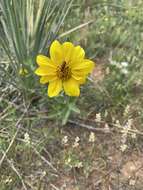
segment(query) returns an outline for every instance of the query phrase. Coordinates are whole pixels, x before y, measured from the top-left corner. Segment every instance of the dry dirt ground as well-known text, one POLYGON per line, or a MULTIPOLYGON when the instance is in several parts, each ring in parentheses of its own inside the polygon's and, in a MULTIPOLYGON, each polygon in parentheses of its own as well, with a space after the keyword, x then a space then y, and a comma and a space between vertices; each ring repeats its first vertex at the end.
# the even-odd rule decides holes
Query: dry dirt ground
MULTIPOLYGON (((94 148, 89 144, 87 143, 80 145, 82 147, 78 148, 83 150, 85 155, 83 159, 86 159, 86 153, 87 155, 87 159, 89 159, 88 155, 91 148, 94 152, 91 157, 91 170, 86 178, 83 174, 83 169, 75 168, 76 172, 71 170, 68 174, 60 172, 62 173, 54 184, 58 189, 71 190, 78 190, 76 189, 83 190, 143 190, 143 157, 142 146, 139 147, 137 143, 142 142, 143 138, 131 145, 128 150, 124 152, 120 151, 120 134, 110 134, 96 134, 96 140, 94 143, 94 148)), ((79 133, 78 128, 71 131, 77 134, 79 133)), ((82 131, 82 133, 84 136, 88 135, 88 132, 82 131)), ((82 139, 82 135, 79 135, 81 139, 82 139)))
MULTIPOLYGON (((143 190, 143 137, 139 135, 134 140, 128 141, 128 147, 126 151, 121 151, 120 147, 121 143, 121 133, 116 132, 109 129, 109 133, 106 133, 98 131, 95 132, 95 139, 94 145, 87 142, 86 138, 89 134, 89 130, 81 129, 80 126, 74 127, 70 126, 65 127, 64 131, 65 135, 69 136, 69 133, 72 139, 77 133, 81 140, 80 147, 78 147, 79 151, 83 151, 84 153, 83 160, 91 158, 90 161, 90 169, 87 176, 84 175, 83 168, 76 168, 68 173, 61 172, 61 174, 54 183, 55 187, 53 185, 52 190, 56 189, 65 190, 143 190), (91 154, 91 157, 88 155, 91 154)), ((104 71, 102 65, 104 64, 98 64, 95 70, 91 76, 96 79, 95 82, 104 79, 104 71)), ((93 121, 95 116, 92 112, 92 119, 93 121)), ((88 121, 84 121, 84 123, 88 123, 88 121)), ((103 128, 102 124, 99 128, 103 128)))

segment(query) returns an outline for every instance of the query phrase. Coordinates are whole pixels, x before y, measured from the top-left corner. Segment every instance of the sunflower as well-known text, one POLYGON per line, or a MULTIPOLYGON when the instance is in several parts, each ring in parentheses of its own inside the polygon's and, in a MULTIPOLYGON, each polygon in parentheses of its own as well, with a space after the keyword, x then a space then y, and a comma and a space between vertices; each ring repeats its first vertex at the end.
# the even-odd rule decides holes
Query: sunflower
POLYGON ((48 88, 48 96, 51 97, 57 96, 62 90, 64 90, 66 95, 71 96, 79 96, 80 94, 80 90, 79 88, 81 84, 85 83, 86 78, 88 74, 92 71, 94 67, 94 63, 90 60, 89 59, 85 59, 85 53, 83 49, 79 46, 75 46, 70 42, 65 42, 62 44, 56 40, 51 44, 50 49, 50 58, 46 56, 42 55, 38 55, 36 61, 40 68, 36 69, 35 74, 41 76, 40 81, 40 83, 44 84, 49 83, 48 88))

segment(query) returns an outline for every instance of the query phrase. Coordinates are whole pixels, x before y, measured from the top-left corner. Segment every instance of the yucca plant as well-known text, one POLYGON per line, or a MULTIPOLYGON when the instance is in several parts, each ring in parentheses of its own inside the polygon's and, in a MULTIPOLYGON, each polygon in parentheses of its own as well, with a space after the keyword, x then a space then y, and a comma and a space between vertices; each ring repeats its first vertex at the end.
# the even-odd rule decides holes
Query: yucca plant
POLYGON ((0 67, 1 71, 5 72, 9 79, 14 83, 19 83, 15 86, 21 85, 19 86, 23 88, 26 85, 31 83, 30 77, 32 77, 32 81, 34 81, 33 71, 35 67, 35 58, 37 54, 41 52, 44 53, 48 53, 48 47, 50 44, 57 36, 60 28, 63 24, 65 18, 71 6, 73 1, 67 0, 64 1, 60 0, 16 0, 0 0, 0 43, 2 48, 5 52, 9 59, 9 64, 7 68, 10 69, 10 72, 5 69, 6 67, 1 64, 0 67), (27 77, 20 77, 19 73, 20 69, 26 69, 28 73, 27 77), (28 80, 27 82, 27 78, 28 76, 28 80))

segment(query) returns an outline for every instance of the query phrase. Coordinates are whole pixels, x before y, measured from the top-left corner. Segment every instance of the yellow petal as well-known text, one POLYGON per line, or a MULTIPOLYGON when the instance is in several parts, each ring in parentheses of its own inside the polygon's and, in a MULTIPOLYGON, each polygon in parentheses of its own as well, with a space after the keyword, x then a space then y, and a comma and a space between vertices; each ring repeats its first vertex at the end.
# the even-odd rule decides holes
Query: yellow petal
POLYGON ((72 76, 79 78, 81 77, 81 78, 88 74, 89 72, 87 74, 86 70, 72 70, 72 76))
POLYGON ((56 40, 51 44, 50 51, 50 56, 52 61, 56 64, 62 64, 64 60, 63 57, 62 45, 56 40))
POLYGON ((82 76, 74 75, 72 72, 72 77, 76 80, 81 80, 82 78, 82 76))
POLYGON ((45 66, 54 67, 55 69, 56 65, 53 63, 52 62, 48 57, 47 57, 43 55, 38 55, 36 59, 37 64, 40 66, 45 66))
POLYGON ((47 76, 43 76, 40 78, 40 82, 41 84, 45 84, 49 82, 50 81, 56 80, 58 78, 56 76, 48 75, 47 76))
POLYGON ((78 46, 74 47, 74 48, 71 58, 72 63, 79 62, 84 59, 85 55, 85 53, 84 49, 79 46, 78 46))
POLYGON ((84 77, 76 82, 78 82, 78 84, 84 84, 86 81, 86 76, 84 77))
POLYGON ((80 94, 79 85, 75 79, 71 78, 68 80, 63 82, 63 85, 65 93, 70 96, 79 96, 80 94))
POLYGON ((83 74, 81 75, 76 75, 72 74, 72 77, 76 80, 78 84, 84 84, 86 82, 86 78, 87 76, 83 74))
POLYGON ((40 76, 53 75, 55 76, 56 74, 56 69, 51 67, 43 66, 41 68, 40 66, 37 70, 36 68, 35 74, 39 75, 40 76))
POLYGON ((73 53, 74 49, 74 45, 70 42, 66 42, 62 44, 63 49, 63 53, 64 59, 67 63, 71 60, 71 57, 73 53))
POLYGON ((93 70, 94 66, 94 62, 90 60, 86 59, 84 59, 83 62, 78 63, 78 61, 76 65, 75 63, 72 68, 73 72, 75 70, 80 72, 81 71, 82 71, 88 74, 89 73, 93 70))
POLYGON ((62 89, 62 81, 60 80, 57 80, 50 82, 48 86, 48 95, 49 97, 53 97, 58 95, 62 89))

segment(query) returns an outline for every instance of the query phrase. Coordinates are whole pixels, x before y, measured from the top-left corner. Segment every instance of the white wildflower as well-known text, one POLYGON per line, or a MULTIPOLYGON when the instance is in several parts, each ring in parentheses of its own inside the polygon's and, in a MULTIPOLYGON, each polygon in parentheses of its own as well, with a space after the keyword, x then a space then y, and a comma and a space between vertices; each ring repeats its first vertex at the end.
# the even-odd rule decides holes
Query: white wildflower
POLYGON ((107 17, 105 17, 104 20, 107 21, 110 19, 107 17))
POLYGON ((136 182, 136 180, 134 179, 130 179, 129 184, 130 186, 134 186, 136 182))
POLYGON ((129 63, 127 62, 122 62, 120 63, 122 67, 127 67, 129 63))
POLYGON ((79 139, 78 135, 75 139, 74 143, 72 147, 75 148, 79 146, 80 137, 79 139))
POLYGON ((29 145, 31 140, 30 141, 30 137, 28 133, 27 132, 24 134, 24 138, 25 144, 29 145))
MULTIPOLYGON (((121 129, 122 134, 121 139, 121 143, 120 148, 123 153, 125 151, 127 147, 126 142, 127 142, 128 134, 131 128, 133 121, 132 119, 128 119, 128 120, 124 126, 122 126, 122 131, 121 129)), ((132 136, 135 137, 136 139, 136 136, 132 136)))
POLYGON ((136 133, 132 133, 131 136, 133 139, 136 139, 137 135, 136 137, 136 133))
POLYGON ((67 144, 68 140, 68 136, 64 136, 62 140, 62 144, 65 145, 67 144))
POLYGON ((46 176, 46 171, 43 171, 41 174, 40 179, 44 179, 42 178, 46 176))
POLYGON ((112 59, 112 58, 109 60, 111 65, 113 65, 117 66, 118 64, 119 63, 113 60, 112 59))
POLYGON ((124 111, 124 116, 128 115, 128 114, 130 110, 130 105, 127 105, 124 111))
POLYGON ((122 144, 120 147, 120 149, 123 153, 127 148, 128 146, 126 144, 122 144))
POLYGON ((78 168, 79 168, 83 167, 83 163, 82 162, 78 162, 75 166, 78 168))
POLYGON ((122 73, 126 75, 127 73, 128 75, 128 70, 126 68, 122 68, 121 71, 122 73))
POLYGON ((101 113, 97 113, 96 116, 96 120, 95 118, 96 122, 101 122, 101 113))
POLYGON ((69 163, 71 163, 71 158, 69 156, 68 159, 66 161, 67 165, 69 163))
POLYGON ((89 142, 95 142, 95 135, 92 131, 89 136, 89 142))
POLYGON ((119 120, 116 120, 115 122, 117 127, 121 127, 121 125, 119 120))
POLYGON ((80 140, 81 139, 77 136, 75 139, 75 142, 79 142, 80 140))
POLYGON ((106 73, 107 76, 110 72, 110 68, 108 66, 105 71, 106 73))
POLYGON ((11 177, 7 177, 6 181, 5 179, 5 184, 8 184, 12 182, 13 181, 11 177))
POLYGON ((120 69, 120 71, 124 74, 128 74, 128 64, 130 63, 123 61, 125 62, 119 62, 112 60, 112 58, 108 61, 110 61, 110 64, 116 66, 116 68, 120 69))

